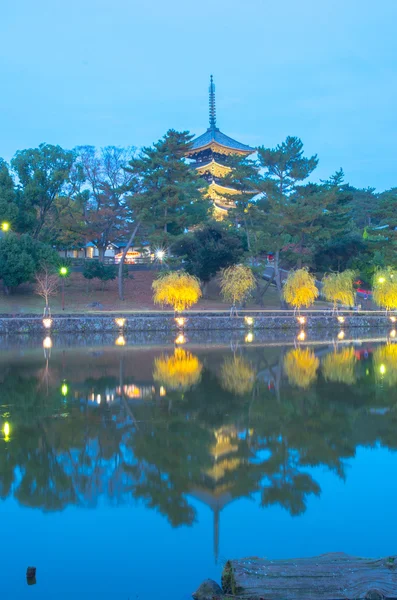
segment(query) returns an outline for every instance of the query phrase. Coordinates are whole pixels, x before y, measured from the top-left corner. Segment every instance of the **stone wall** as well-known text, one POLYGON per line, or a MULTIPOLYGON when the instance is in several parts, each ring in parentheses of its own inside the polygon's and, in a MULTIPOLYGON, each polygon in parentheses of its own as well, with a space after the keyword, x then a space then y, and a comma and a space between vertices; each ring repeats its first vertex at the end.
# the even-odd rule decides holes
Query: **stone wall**
MULTIPOLYGON (((257 330, 293 330, 298 331, 302 328, 309 330, 331 329, 346 330, 353 328, 383 328, 388 327, 392 329, 394 325, 390 317, 382 313, 350 313, 343 316, 344 322, 342 323, 328 312, 305 313, 305 323, 300 324, 295 315, 275 311, 265 313, 247 313, 243 316, 231 317, 225 313, 193 313, 185 316, 183 325, 178 325, 172 314, 168 313, 159 313, 151 314, 141 313, 111 316, 107 315, 71 315, 53 316, 50 333, 87 333, 92 334, 99 333, 173 331, 183 330, 187 331, 240 330, 252 331, 257 330), (117 318, 125 318, 123 327, 116 323, 117 318)), ((44 327, 42 318, 37 316, 17 316, 13 317, 4 316, 0 318, 0 334, 19 334, 42 333, 46 331, 44 327)))

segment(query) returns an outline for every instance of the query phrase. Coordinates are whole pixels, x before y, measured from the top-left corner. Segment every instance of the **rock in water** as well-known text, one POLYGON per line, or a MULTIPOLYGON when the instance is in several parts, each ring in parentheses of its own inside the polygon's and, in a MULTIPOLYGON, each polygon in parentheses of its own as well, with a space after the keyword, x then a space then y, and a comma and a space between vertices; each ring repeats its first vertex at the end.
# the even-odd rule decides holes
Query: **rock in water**
POLYGON ((223 594, 222 590, 218 584, 214 580, 208 579, 203 582, 192 596, 194 600, 216 600, 222 598, 223 594))
POLYGON ((31 579, 35 578, 36 574, 36 567, 28 567, 27 570, 26 575, 27 579, 31 579))

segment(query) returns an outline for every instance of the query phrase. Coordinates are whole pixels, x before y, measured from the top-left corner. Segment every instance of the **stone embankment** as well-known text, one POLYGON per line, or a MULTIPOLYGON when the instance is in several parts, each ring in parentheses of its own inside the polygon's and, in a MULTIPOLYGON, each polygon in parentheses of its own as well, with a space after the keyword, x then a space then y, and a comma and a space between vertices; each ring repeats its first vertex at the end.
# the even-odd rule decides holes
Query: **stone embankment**
MULTIPOLYGON (((52 333, 91 333, 170 331, 184 330, 188 331, 241 330, 298 330, 302 328, 313 331, 324 329, 342 329, 359 328, 363 329, 393 327, 396 322, 396 317, 373 311, 343 313, 338 316, 332 315, 330 311, 321 311, 305 312, 299 317, 288 311, 245 312, 232 317, 227 313, 215 312, 187 313, 176 318, 171 312, 158 313, 96 314, 88 314, 54 315, 49 328, 52 333)), ((19 315, 13 316, 1 315, 0 320, 0 334, 19 334, 42 333, 45 329, 42 317, 35 315, 19 315)))

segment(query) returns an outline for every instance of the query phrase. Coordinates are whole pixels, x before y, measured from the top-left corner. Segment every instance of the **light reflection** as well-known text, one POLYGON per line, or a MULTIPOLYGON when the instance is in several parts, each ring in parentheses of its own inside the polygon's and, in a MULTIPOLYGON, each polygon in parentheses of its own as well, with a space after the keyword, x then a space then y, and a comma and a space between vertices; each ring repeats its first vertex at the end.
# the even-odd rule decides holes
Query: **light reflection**
POLYGON ((62 386, 61 387, 61 393, 64 397, 67 396, 69 390, 68 386, 66 382, 63 382, 62 386))
POLYGON ((10 437, 11 429, 10 424, 7 422, 5 422, 3 426, 3 431, 4 439, 6 442, 9 441, 10 437))
POLYGON ((339 340, 343 340, 345 337, 345 333, 343 330, 339 332, 337 337, 338 337, 339 340))
POLYGON ((124 346, 126 345, 126 341, 124 337, 125 336, 120 335, 115 341, 115 345, 120 346, 124 346))
POLYGON ((306 333, 303 330, 297 335, 297 339, 300 341, 305 341, 306 337, 306 333))
POLYGON ((396 336, 396 330, 394 329, 390 331, 389 336, 391 338, 395 338, 396 336))
POLYGON ((246 343, 250 343, 253 342, 254 338, 254 336, 252 332, 249 332, 245 337, 245 341, 246 343))
POLYGON ((181 345, 186 343, 186 339, 184 335, 183 334, 179 334, 175 340, 175 344, 181 345))
POLYGON ((53 344, 52 345, 52 340, 48 335, 43 341, 43 348, 46 349, 51 349, 53 344))

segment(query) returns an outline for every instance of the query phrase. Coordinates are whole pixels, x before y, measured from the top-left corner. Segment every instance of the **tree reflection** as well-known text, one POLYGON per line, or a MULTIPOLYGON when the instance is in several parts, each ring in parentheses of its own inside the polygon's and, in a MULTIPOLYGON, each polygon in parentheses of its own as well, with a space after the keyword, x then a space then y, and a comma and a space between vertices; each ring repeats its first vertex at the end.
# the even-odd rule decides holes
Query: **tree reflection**
POLYGON ((237 498, 253 496, 264 507, 280 505, 292 515, 302 514, 306 509, 308 499, 322 493, 311 467, 323 466, 346 479, 346 461, 354 457, 358 446, 379 444, 397 449, 397 392, 391 384, 396 381, 396 345, 387 345, 356 351, 352 347, 320 349, 252 348, 224 357, 225 350, 201 351, 200 356, 181 348, 169 355, 159 352, 151 356, 145 375, 142 370, 148 359, 139 362, 118 349, 108 357, 99 355, 82 370, 78 365, 82 360, 69 365, 67 356, 60 364, 49 365, 49 374, 42 386, 42 365, 37 358, 28 367, 16 359, 0 369, 1 391, 0 425, 11 422, 12 434, 8 440, 0 439, 0 494, 3 499, 13 495, 21 505, 39 508, 46 511, 60 510, 69 505, 92 507, 103 497, 113 504, 139 501, 163 514, 173 526, 190 525, 197 519, 192 498, 206 503, 214 512, 214 531, 219 532, 219 515, 224 506, 237 498), (60 390, 66 375, 69 393, 65 399, 60 390), (183 390, 185 402, 169 402, 183 390), (106 367, 96 366, 100 359, 106 367))

